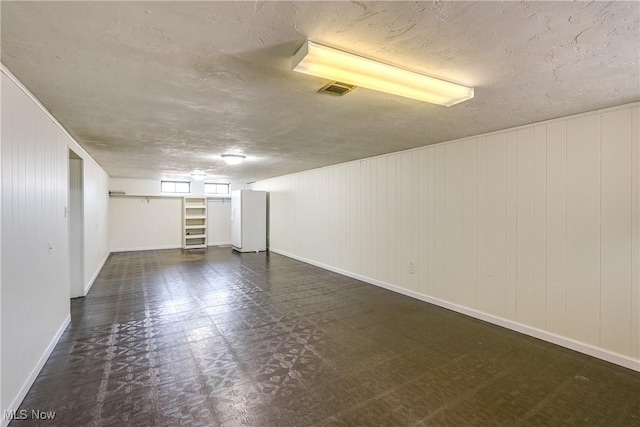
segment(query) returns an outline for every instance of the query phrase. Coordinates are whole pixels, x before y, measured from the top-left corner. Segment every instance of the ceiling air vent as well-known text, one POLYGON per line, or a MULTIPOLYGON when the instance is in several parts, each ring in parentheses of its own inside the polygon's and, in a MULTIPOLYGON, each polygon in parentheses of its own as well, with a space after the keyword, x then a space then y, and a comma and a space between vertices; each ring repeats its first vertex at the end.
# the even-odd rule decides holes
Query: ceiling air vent
POLYGON ((325 93, 333 95, 341 96, 351 91, 356 88, 356 86, 334 81, 327 84, 318 90, 319 93, 325 93))

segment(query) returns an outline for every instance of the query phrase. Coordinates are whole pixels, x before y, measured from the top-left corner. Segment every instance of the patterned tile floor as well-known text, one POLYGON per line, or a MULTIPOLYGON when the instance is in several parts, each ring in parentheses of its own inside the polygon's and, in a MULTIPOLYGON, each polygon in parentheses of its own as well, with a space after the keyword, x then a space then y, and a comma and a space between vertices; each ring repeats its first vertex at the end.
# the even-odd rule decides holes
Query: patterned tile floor
POLYGON ((72 321, 20 408, 57 412, 54 421, 14 420, 12 426, 40 425, 143 426, 239 426, 378 425, 385 426, 428 425, 464 426, 469 425, 539 426, 562 425, 640 426, 640 374, 626 369, 275 254, 238 254, 225 247, 199 251, 170 250, 112 254, 87 298, 72 300, 72 321))

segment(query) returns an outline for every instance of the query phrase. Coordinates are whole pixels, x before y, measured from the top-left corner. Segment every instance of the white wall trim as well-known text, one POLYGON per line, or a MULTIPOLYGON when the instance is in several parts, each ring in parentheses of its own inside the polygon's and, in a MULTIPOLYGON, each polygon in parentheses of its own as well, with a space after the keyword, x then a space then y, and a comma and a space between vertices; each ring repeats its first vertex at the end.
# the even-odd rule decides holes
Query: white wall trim
POLYGON ((632 370, 640 372, 640 361, 632 358, 599 348, 555 334, 516 322, 472 309, 406 289, 387 283, 302 257, 270 247, 269 251, 275 253, 362 281, 447 309, 518 332, 591 356, 601 359, 632 370))
MULTIPOLYGON (((17 410, 36 379, 42 368, 51 354, 65 330, 70 323, 72 315, 68 314, 57 331, 47 347, 36 364, 20 389, 9 405, 3 410, 10 411, 17 410)), ((11 420, 6 419, 2 415, 0 426, 2 427, 6 427, 11 420)))
POLYGON ((209 248, 211 246, 230 246, 231 244, 231 242, 209 242, 208 244, 209 248))
POLYGON ((112 249, 110 253, 123 252, 147 251, 154 250, 177 249, 181 249, 183 245, 166 245, 164 246, 154 246, 142 247, 126 248, 122 248, 112 249))
POLYGON ((84 290, 84 295, 82 296, 86 296, 93 285, 96 279, 104 266, 104 265, 111 254, 111 252, 108 252, 101 262, 93 275, 87 284, 85 285, 84 290))

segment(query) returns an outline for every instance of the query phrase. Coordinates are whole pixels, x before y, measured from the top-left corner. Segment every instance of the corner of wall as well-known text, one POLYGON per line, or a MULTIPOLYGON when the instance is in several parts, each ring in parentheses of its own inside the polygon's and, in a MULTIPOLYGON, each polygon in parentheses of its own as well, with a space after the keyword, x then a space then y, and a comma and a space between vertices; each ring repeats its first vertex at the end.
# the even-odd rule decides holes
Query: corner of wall
POLYGON ((89 281, 85 286, 84 289, 84 296, 86 296, 92 287, 94 283, 105 264, 111 254, 111 251, 109 250, 96 269, 89 281))

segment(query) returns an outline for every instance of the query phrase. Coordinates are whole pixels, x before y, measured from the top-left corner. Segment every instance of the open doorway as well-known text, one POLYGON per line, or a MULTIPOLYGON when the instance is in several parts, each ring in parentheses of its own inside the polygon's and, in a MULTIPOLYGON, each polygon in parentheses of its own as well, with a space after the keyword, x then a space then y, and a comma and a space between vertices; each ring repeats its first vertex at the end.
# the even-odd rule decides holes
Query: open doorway
POLYGON ((85 296, 84 287, 84 210, 83 189, 84 185, 83 180, 83 159, 71 150, 69 150, 69 225, 70 293, 71 298, 81 297, 85 296))

